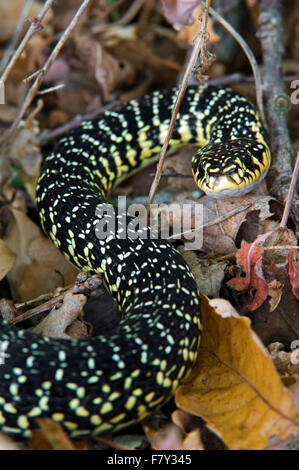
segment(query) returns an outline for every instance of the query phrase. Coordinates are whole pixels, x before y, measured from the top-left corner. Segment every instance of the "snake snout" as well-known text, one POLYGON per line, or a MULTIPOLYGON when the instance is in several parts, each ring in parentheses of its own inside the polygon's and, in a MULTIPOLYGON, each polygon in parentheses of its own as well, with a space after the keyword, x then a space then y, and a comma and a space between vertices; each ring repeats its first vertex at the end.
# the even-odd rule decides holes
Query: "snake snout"
POLYGON ((269 149, 263 144, 258 144, 248 139, 236 139, 223 143, 214 142, 202 147, 194 156, 192 162, 192 170, 194 178, 199 188, 211 197, 218 198, 230 196, 238 196, 252 191, 262 180, 266 176, 269 166, 269 149))

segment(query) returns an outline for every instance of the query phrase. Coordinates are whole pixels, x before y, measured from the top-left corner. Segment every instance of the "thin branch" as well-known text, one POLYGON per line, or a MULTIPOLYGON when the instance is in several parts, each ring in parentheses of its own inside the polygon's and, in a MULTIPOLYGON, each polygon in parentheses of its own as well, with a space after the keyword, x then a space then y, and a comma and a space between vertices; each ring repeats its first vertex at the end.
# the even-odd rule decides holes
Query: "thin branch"
POLYGON ((76 280, 75 284, 68 286, 67 288, 61 289, 61 293, 57 295, 54 293, 49 293, 32 300, 32 301, 23 303, 21 304, 17 304, 14 306, 16 310, 26 307, 31 304, 41 300, 46 300, 43 304, 35 306, 23 313, 18 314, 10 323, 16 324, 29 319, 35 316, 46 312, 50 310, 58 304, 62 303, 66 295, 70 293, 73 294, 83 294, 89 296, 91 292, 97 289, 101 286, 101 278, 97 275, 87 279, 86 280, 84 275, 81 282, 80 277, 81 273, 79 273, 76 280))
POLYGON ((174 105, 168 130, 160 155, 160 157, 155 177, 151 186, 148 199, 148 213, 153 200, 158 187, 165 159, 168 146, 173 129, 176 120, 180 105, 187 87, 189 78, 196 62, 198 56, 205 43, 206 37, 206 32, 208 16, 211 0, 206 0, 206 3, 202 18, 200 30, 197 37, 181 83, 176 100, 174 105))
POLYGON ((290 105, 290 101, 285 91, 285 87, 282 78, 282 63, 284 50, 283 41, 283 31, 282 0, 261 0, 260 26, 258 37, 260 38, 263 57, 264 70, 263 85, 263 89, 266 99, 266 111, 269 124, 271 149, 273 157, 273 161, 270 170, 270 177, 268 181, 271 186, 271 192, 279 199, 283 201, 286 199, 289 185, 292 175, 292 158, 294 154, 287 124, 287 115, 290 105))
POLYGON ((11 57, 20 37, 20 34, 24 25, 24 22, 29 12, 33 2, 33 0, 26 0, 24 4, 15 30, 12 38, 1 60, 0 67, 0 73, 2 73, 11 57))
POLYGON ((65 87, 65 84, 59 84, 48 88, 41 91, 38 91, 38 95, 43 95, 58 91, 59 90, 65 87))
POLYGON ((47 0, 46 2, 40 11, 37 21, 33 21, 27 31, 17 49, 11 58, 5 69, 0 77, 1 82, 5 82, 10 72, 14 66, 16 62, 24 50, 26 46, 36 31, 39 31, 38 23, 41 23, 46 14, 53 4, 54 0, 47 0))
POLYGON ((278 245, 274 246, 269 246, 263 247, 263 250, 287 250, 298 249, 299 247, 298 245, 278 245))
POLYGON ((283 214, 280 224, 280 227, 285 227, 288 219, 291 207, 294 194, 298 177, 299 171, 299 152, 297 152, 297 156, 295 166, 293 172, 292 177, 287 196, 283 214))
POLYGON ((264 110, 263 101, 263 97, 262 80, 258 65, 258 64, 253 53, 246 42, 238 32, 218 13, 211 7, 210 10, 210 14, 231 34, 238 43, 243 50, 247 57, 250 63, 255 78, 256 92, 256 100, 260 115, 265 128, 267 128, 267 123, 264 110))
MULTIPOLYGON (((167 173, 163 173, 163 171, 160 176, 162 177, 173 178, 180 178, 193 179, 193 178, 192 174, 188 174, 176 172, 177 171, 173 170, 167 173)), ((155 173, 150 173, 149 177, 154 177, 155 175, 155 173)))
MULTIPOLYGON (((231 74, 230 74, 219 77, 212 78, 207 81, 209 85, 216 85, 225 86, 231 84, 238 83, 255 83, 255 79, 254 76, 247 76, 241 73, 233 73, 231 74)), ((281 78, 286 82, 291 82, 295 80, 299 80, 299 75, 286 75, 281 78)))
POLYGON ((88 6, 92 0, 84 0, 67 27, 42 68, 40 69, 38 74, 35 80, 32 85, 28 91, 21 108, 18 113, 18 114, 13 123, 3 137, 2 142, 5 141, 13 134, 19 123, 23 118, 27 110, 31 104, 37 93, 42 82, 44 77, 61 50, 71 33, 77 24, 82 14, 88 6))
MULTIPOLYGON (((117 104, 116 102, 111 102, 106 105, 98 108, 91 112, 81 115, 77 115, 72 119, 66 123, 54 129, 45 129, 39 134, 38 139, 41 145, 45 145, 54 140, 64 135, 80 125, 82 121, 94 119, 107 110, 114 109, 117 104)), ((235 83, 254 83, 255 81, 254 76, 246 76, 240 73, 234 73, 226 76, 208 79, 208 84, 215 85, 225 85, 235 83)), ((193 178, 191 174, 176 174, 178 175, 161 173, 161 177, 174 177, 193 178)), ((299 75, 287 75, 283 77, 285 82, 290 82, 294 80, 299 79, 299 75)), ((150 174, 151 178, 155 176, 155 174, 150 174)), ((43 92, 39 92, 41 95, 43 92)))
MULTIPOLYGON (((128 24, 135 17, 146 1, 147 0, 135 0, 132 4, 128 9, 122 18, 112 24, 112 26, 119 26, 128 24)), ((112 27, 110 23, 109 24, 99 25, 95 25, 92 29, 92 33, 94 34, 98 34, 112 27)))
POLYGON ((253 204, 249 203, 247 204, 239 207, 229 212, 228 213, 218 217, 215 219, 207 223, 201 225, 193 229, 177 234, 168 237, 168 240, 174 240, 180 238, 184 236, 209 227, 215 225, 224 221, 230 218, 239 213, 249 209, 252 205, 253 204))

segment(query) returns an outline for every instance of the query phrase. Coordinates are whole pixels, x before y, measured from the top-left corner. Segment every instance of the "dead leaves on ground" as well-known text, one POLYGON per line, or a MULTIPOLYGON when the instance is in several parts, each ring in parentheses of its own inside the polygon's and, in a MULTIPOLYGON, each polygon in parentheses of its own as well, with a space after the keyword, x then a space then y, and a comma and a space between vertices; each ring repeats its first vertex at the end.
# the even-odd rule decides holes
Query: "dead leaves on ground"
MULTIPOLYGON (((257 237, 253 243, 243 243, 237 254, 237 261, 245 274, 245 277, 237 277, 230 280, 228 284, 238 291, 247 291, 254 290, 252 301, 246 306, 251 311, 257 310, 264 302, 269 294, 272 300, 269 311, 272 312, 276 308, 281 298, 283 285, 281 281, 273 277, 273 266, 276 260, 277 265, 282 263, 284 257, 285 279, 287 283, 287 272, 292 286, 292 293, 299 300, 299 265, 298 260, 299 254, 296 249, 281 248, 280 250, 289 253, 283 257, 282 253, 276 252, 275 247, 269 250, 270 254, 266 255, 263 264, 263 256, 268 245, 262 246, 258 244, 261 244, 274 233, 267 233, 257 237), (267 284, 265 278, 267 273, 270 280, 267 284)), ((293 233, 284 230, 295 247, 296 239, 293 233)), ((274 235, 279 235, 277 231, 274 235)))
MULTIPOLYGON (((0 42, 4 42, 9 40, 12 36, 15 31, 22 9, 24 5, 24 0, 14 0, 13 2, 9 0, 2 0, 0 3, 0 15, 1 19, 0 38, 0 42)), ((33 1, 30 7, 29 13, 29 17, 36 17, 40 10, 40 6, 37 1, 33 1)))
POLYGON ((222 299, 215 299, 210 302, 202 296, 203 333, 196 366, 187 382, 180 387, 176 395, 176 402, 179 408, 202 417, 215 432, 220 435, 227 446, 232 449, 263 449, 272 435, 284 438, 294 433, 299 433, 299 414, 295 407, 293 395, 282 384, 269 355, 260 341, 250 328, 250 319, 239 316, 228 302, 222 299))
POLYGON ((50 449, 61 450, 77 450, 74 444, 68 437, 66 433, 63 429, 59 423, 57 423, 50 419, 38 419, 39 429, 33 432, 30 442, 32 449, 37 450, 46 450, 50 449))
POLYGON ((2 225, 6 225, 3 237, 0 243, 0 247, 2 251, 2 255, 0 259, 0 272, 6 273, 9 286, 15 300, 26 301, 48 292, 63 284, 66 285, 73 282, 78 272, 74 267, 67 262, 63 256, 53 245, 50 241, 43 236, 38 226, 25 214, 22 211, 11 208, 2 208, 0 215, 2 225))
POLYGON ((299 312, 298 289, 299 284, 298 269, 298 251, 292 247, 296 246, 296 238, 292 231, 287 229, 278 229, 258 236, 252 243, 243 243, 237 254, 237 262, 242 269, 237 275, 228 280, 227 284, 231 289, 240 313, 245 313, 250 316, 253 328, 266 345, 278 340, 288 345, 299 337, 299 312))
MULTIPOLYGON (((273 434, 285 438, 298 431, 298 415, 293 402, 299 403, 298 357, 296 345, 289 352, 281 342, 272 356, 273 362, 251 329, 248 317, 238 317, 226 300, 203 301, 203 319, 204 329, 197 366, 186 384, 179 389, 176 399, 181 409, 172 414, 173 422, 155 432, 145 428, 149 440, 154 449, 205 449, 200 428, 183 410, 202 417, 230 448, 264 448, 273 434), (289 390, 282 385, 273 363, 275 364, 289 390)), ((45 78, 46 87, 64 82, 67 86, 55 95, 46 96, 42 122, 43 126, 55 127, 66 122, 76 113, 84 114, 118 98, 125 100, 142 95, 151 87, 171 86, 182 67, 184 42, 191 44, 199 28, 197 1, 164 0, 168 20, 180 30, 179 34, 164 27, 161 20, 141 31, 137 18, 128 25, 109 21, 97 2, 84 14, 88 29, 82 21, 45 78)), ((266 345, 278 339, 291 348, 291 341, 299 337, 298 324, 299 272, 298 252, 294 249, 268 250, 268 246, 277 244, 279 204, 266 194, 254 193, 242 198, 214 201, 204 196, 200 201, 204 209, 204 234, 202 252, 213 254, 202 261, 192 252, 185 254, 198 282, 199 290, 212 297, 218 297, 224 287, 229 285, 239 312, 250 314, 253 328, 266 345), (273 231, 273 237, 266 240, 258 234, 273 231), (223 256, 224 260, 214 261, 215 255, 223 256), (238 266, 231 260, 236 253, 238 266)), ((8 181, 3 190, 7 201, 14 201, 12 207, 1 208, 0 279, 6 278, 14 300, 28 300, 50 291, 59 285, 72 283, 77 273, 42 235, 40 229, 25 213, 29 203, 11 185, 10 160, 18 165, 23 184, 32 198, 41 157, 38 138, 39 129, 34 119, 23 122, 8 153, 3 159, 8 168, 1 167, 1 178, 8 181)), ((49 54, 56 34, 61 33, 82 1, 67 0, 67 5, 55 4, 55 13, 47 15, 41 33, 34 36, 13 70, 6 87, 6 104, 0 108, 0 120, 6 125, 13 120, 24 94, 23 79, 42 65, 49 54)), ((65 331, 71 320, 71 314, 80 312, 86 299, 84 295, 70 296, 35 329, 56 336, 83 336, 86 332, 65 331)), ((32 441, 32 448, 75 448, 56 423, 40 422, 44 439, 32 441)), ((4 2, 0 5, 0 41, 9 41, 14 33, 22 1, 4 2)), ((292 246, 297 244, 291 232, 285 231, 278 244, 292 246)), ((218 39, 209 23, 209 40, 215 43, 218 39)), ((183 188, 192 186, 191 180, 184 180, 183 188)), ((177 172, 187 173, 183 167, 176 167, 177 172)), ((35 13, 32 9, 28 23, 35 13)), ((175 160, 169 160, 170 168, 175 160)))
MULTIPOLYGON (((161 0, 163 7, 165 16, 175 29, 179 30, 178 38, 186 42, 191 45, 199 31, 200 27, 200 21, 203 11, 203 7, 199 5, 197 0, 180 1, 174 0, 161 0)), ((207 32, 209 36, 209 41, 212 43, 218 42, 220 38, 215 32, 212 25, 212 23, 209 19, 208 23, 207 32)))

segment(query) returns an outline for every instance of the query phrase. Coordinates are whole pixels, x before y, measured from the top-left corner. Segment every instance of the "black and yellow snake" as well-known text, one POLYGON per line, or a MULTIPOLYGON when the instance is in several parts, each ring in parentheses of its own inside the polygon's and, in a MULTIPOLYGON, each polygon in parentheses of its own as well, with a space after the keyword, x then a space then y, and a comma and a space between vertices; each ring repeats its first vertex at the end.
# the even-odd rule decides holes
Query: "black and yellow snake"
MULTIPOLYGON (((99 119, 84 122, 70 135, 62 139, 44 161, 37 187, 37 207, 44 230, 67 258, 81 270, 102 274, 106 286, 124 315, 119 326, 110 334, 83 340, 57 340, 41 337, 0 322, 0 339, 5 351, 5 361, 0 367, 0 430, 26 437, 37 426, 36 417, 49 417, 61 424, 72 437, 115 431, 140 420, 164 403, 173 394, 195 362, 200 332, 200 308, 196 284, 191 272, 177 251, 164 240, 145 237, 121 236, 126 227, 120 226, 104 240, 96 236, 99 221, 98 208, 105 203, 112 188, 127 176, 158 158, 169 125, 171 112, 176 96, 176 90, 155 92, 137 101, 131 101, 117 112, 107 111, 99 119)), ((190 143, 200 147, 193 160, 193 173, 197 183, 207 194, 218 196, 238 194, 250 190, 265 176, 270 164, 270 152, 264 138, 261 124, 255 108, 243 97, 228 88, 207 87, 200 95, 196 87, 189 87, 183 100, 170 143, 171 150, 183 144, 190 143)), ((121 223, 122 214, 116 212, 116 216, 121 223)))

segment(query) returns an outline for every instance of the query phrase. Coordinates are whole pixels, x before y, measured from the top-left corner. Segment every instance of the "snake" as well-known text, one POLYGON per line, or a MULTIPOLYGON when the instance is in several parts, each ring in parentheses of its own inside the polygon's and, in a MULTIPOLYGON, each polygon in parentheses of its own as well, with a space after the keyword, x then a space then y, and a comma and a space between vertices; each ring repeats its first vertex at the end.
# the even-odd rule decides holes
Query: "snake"
MULTIPOLYGON (((199 296, 196 282, 192 272, 176 248, 165 239, 152 237, 151 228, 146 226, 134 231, 131 218, 124 219, 122 209, 115 208, 114 217, 118 227, 113 231, 110 226, 105 237, 99 236, 101 223, 107 219, 102 208, 107 207, 112 189, 127 177, 158 159, 165 140, 178 90, 156 91, 122 105, 118 110, 107 110, 96 119, 84 121, 69 134, 62 138, 44 158, 36 189, 36 205, 43 230, 68 260, 80 270, 93 274, 101 274, 104 285, 115 301, 121 314, 121 320, 116 328, 101 335, 78 340, 51 338, 9 325, 4 319, 0 323, 2 361, 0 367, 0 431, 27 438, 38 425, 38 418, 49 418, 59 423, 72 438, 115 432, 140 421, 166 403, 189 374, 196 360, 202 328, 199 296)), ((182 101, 169 144, 170 152, 188 143, 197 147, 192 162, 192 173, 199 188, 211 197, 228 197, 243 194, 253 189, 266 175, 272 159, 258 111, 246 98, 229 88, 207 86, 201 91, 198 86, 189 86, 182 101)))

